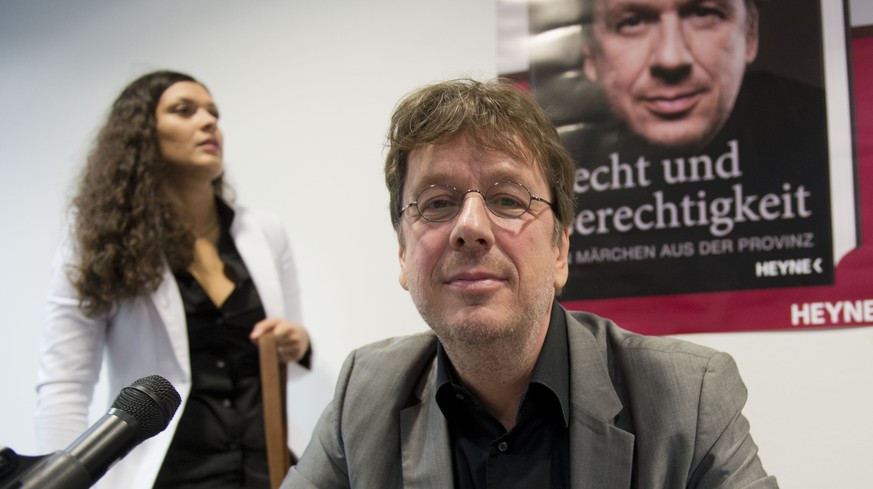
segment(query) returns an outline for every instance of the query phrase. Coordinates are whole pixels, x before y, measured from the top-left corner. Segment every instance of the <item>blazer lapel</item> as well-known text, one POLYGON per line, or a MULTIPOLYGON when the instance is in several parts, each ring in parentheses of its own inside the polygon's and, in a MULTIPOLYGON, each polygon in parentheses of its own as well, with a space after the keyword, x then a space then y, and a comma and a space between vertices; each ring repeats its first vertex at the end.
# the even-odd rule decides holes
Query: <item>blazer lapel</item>
POLYGON ((400 411, 401 437, 401 459, 404 489, 414 489, 449 488, 453 487, 452 465, 449 436, 446 421, 436 402, 432 391, 435 380, 435 359, 417 387, 415 394, 420 402, 400 411))
POLYGON ((255 226, 249 214, 243 209, 234 207, 235 215, 230 231, 236 247, 244 262, 255 285, 267 317, 275 317, 284 318, 286 314, 279 277, 272 250, 269 245, 263 232, 255 226))
MULTIPOLYGON (((235 217, 230 232, 237 248, 245 263, 254 282, 266 313, 267 317, 284 317, 285 313, 278 273, 273 261, 273 255, 264 235, 253 223, 251 218, 243 209, 235 208, 235 217)), ((180 293, 174 275, 165 263, 163 280, 156 291, 151 294, 151 299, 166 328, 173 349, 174 355, 186 377, 190 379, 190 359, 185 312, 180 293)))
POLYGON ((606 351, 605 338, 597 339, 573 317, 567 314, 571 372, 571 399, 572 407, 570 433, 571 485, 574 489, 630 488, 633 463, 634 435, 614 425, 614 420, 623 408, 610 379, 606 363, 606 351))
MULTIPOLYGON (((570 431, 571 487, 580 489, 631 488, 633 463, 634 435, 614 425, 614 420, 622 409, 622 405, 612 385, 606 364, 606 347, 604 339, 596 339, 574 318, 567 314, 571 372, 571 399, 572 407, 570 431)), ((448 427, 432 392, 436 370, 435 361, 416 388, 416 397, 422 401, 404 409, 400 412, 402 465, 404 489, 449 488, 453 486, 452 465, 448 427)))
POLYGON ((163 278, 159 286, 150 296, 153 303, 166 329, 175 358, 188 379, 191 377, 187 325, 184 307, 176 280, 169 266, 165 263, 164 267, 163 278))

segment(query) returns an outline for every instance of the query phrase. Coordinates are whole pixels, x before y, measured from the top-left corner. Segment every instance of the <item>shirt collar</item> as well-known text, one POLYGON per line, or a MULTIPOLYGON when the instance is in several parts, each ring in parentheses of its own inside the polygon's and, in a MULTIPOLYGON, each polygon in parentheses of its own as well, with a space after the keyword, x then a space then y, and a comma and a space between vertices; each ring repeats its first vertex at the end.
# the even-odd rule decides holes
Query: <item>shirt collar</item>
POLYGON ((222 234, 228 234, 235 216, 235 211, 230 205, 221 198, 216 197, 216 205, 218 216, 222 230, 222 234))
MULTIPOLYGON (((558 401, 562 412, 565 427, 569 425, 570 402, 569 387, 570 382, 569 355, 565 310, 558 302, 554 300, 548 330, 540 354, 534 367, 528 387, 534 384, 538 384, 551 392, 558 401)), ((436 390, 438 397, 440 392, 459 384, 451 370, 450 362, 441 343, 438 341, 437 352, 436 390)))
MULTIPOLYGON (((237 266, 237 261, 242 262, 230 232, 235 216, 235 210, 222 198, 216 197, 216 207, 219 223, 219 237, 216 244, 216 248, 225 264, 231 268, 235 274, 233 280, 238 283, 242 280, 249 279, 249 274, 244 264, 237 266)), ((195 280, 193 276, 187 270, 173 271, 177 280, 187 285, 191 285, 195 280)))
POLYGON ((564 308, 554 300, 552 310, 549 327, 544 343, 531 377, 530 384, 537 383, 550 390, 559 401, 564 418, 565 426, 569 425, 570 401, 569 391, 570 379, 570 368, 566 317, 564 308))

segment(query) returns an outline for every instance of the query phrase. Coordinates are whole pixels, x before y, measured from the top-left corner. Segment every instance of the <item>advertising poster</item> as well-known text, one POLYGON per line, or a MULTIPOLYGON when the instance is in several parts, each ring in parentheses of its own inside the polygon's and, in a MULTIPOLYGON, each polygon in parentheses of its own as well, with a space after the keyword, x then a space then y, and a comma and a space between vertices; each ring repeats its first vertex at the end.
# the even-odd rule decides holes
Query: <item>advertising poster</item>
POLYGON ((501 3, 499 37, 500 73, 529 89, 552 118, 576 163, 576 219, 571 226, 570 279, 559 300, 570 308, 588 310, 610 318, 631 329, 652 334, 845 326, 873 322, 873 267, 853 259, 864 246, 862 220, 871 216, 861 208, 858 189, 862 176, 854 154, 845 5, 821 0, 716 0, 695 2, 647 0, 506 0, 501 3))

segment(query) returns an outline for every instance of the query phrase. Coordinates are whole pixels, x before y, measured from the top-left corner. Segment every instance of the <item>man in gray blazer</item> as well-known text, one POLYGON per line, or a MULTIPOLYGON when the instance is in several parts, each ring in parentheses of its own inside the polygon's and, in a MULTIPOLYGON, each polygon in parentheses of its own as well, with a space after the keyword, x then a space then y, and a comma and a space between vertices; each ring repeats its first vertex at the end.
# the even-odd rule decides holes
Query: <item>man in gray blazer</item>
POLYGON ((565 311, 555 300, 568 275, 569 226, 573 219, 574 166, 547 116, 527 94, 506 83, 455 80, 423 88, 405 97, 392 115, 385 169, 392 220, 399 239, 400 281, 433 331, 365 346, 350 354, 339 376, 335 397, 320 419, 309 446, 281 486, 285 488, 642 488, 776 488, 776 480, 765 473, 741 411, 747 392, 729 355, 673 339, 645 337, 623 330, 610 321, 591 314, 565 311))

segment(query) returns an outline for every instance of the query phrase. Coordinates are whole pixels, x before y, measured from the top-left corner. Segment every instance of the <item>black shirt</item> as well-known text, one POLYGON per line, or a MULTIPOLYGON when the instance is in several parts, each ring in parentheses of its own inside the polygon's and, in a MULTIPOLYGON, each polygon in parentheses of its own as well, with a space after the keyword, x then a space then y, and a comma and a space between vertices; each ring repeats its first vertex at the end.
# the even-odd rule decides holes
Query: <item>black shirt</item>
POLYGON ((219 199, 218 206, 221 223, 221 234, 217 244, 218 253, 225 266, 225 274, 234 284, 234 289, 221 306, 215 305, 194 277, 187 271, 176 272, 175 276, 184 304, 187 324, 192 376, 192 388, 171 444, 155 484, 155 488, 269 488, 257 346, 249 338, 252 327, 266 316, 254 283, 229 233, 234 214, 231 208, 219 199))
POLYGON ((456 489, 479 488, 555 488, 570 487, 569 482, 569 353, 565 317, 562 309, 555 301, 544 344, 519 408, 516 424, 508 433, 501 424, 491 416, 471 393, 458 383, 442 346, 438 344, 437 363, 437 387, 436 400, 448 423, 454 464, 454 481, 456 489))

